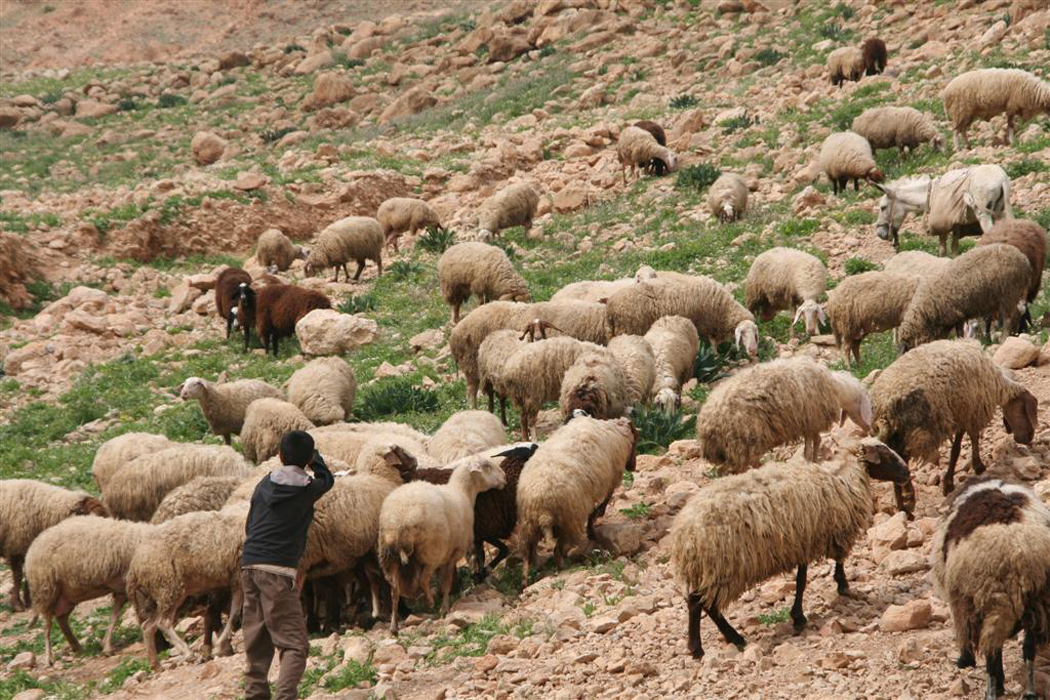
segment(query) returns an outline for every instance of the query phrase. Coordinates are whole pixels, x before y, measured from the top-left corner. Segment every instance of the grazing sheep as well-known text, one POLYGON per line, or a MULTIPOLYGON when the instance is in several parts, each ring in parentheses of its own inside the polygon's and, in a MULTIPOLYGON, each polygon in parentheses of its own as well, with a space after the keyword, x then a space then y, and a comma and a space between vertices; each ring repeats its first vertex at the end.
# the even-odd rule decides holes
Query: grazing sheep
POLYGON ((13 585, 8 598, 8 604, 16 611, 23 610, 30 603, 22 596, 23 566, 26 553, 34 539, 46 529, 69 517, 81 515, 97 515, 105 517, 109 514, 101 501, 83 492, 75 491, 29 479, 0 479, 0 555, 11 569, 13 585))
POLYGON ((218 275, 215 288, 215 301, 217 314, 226 323, 226 340, 230 338, 231 330, 236 320, 236 310, 242 284, 249 285, 253 282, 250 274, 239 268, 228 267, 218 275))
POLYGON ((223 438, 227 445, 231 444, 231 434, 241 434, 247 409, 252 402, 261 398, 281 398, 281 392, 264 381, 256 379, 246 379, 225 383, 214 383, 198 377, 188 377, 181 386, 180 398, 185 401, 196 399, 212 432, 223 438))
POLYGON ((749 193, 747 184, 739 174, 726 172, 721 174, 708 190, 706 202, 709 210, 720 222, 725 223, 742 218, 747 208, 749 193))
MULTIPOLYGON (((641 120, 634 123, 633 126, 643 129, 651 134, 660 146, 667 146, 667 141, 666 134, 663 128, 655 122, 650 120, 641 120)), ((667 167, 663 160, 657 158, 651 161, 646 167, 646 171, 655 176, 661 176, 667 173, 667 167)))
POLYGON ((540 196, 536 189, 528 183, 518 183, 504 188, 487 199, 480 207, 479 220, 479 231, 483 241, 496 237, 501 230, 516 226, 523 226, 527 236, 532 226, 532 221, 536 214, 540 196))
MULTIPOLYGON (((266 286, 256 294, 252 294, 250 302, 243 294, 239 310, 251 307, 258 335, 266 351, 272 350, 275 358, 278 354, 278 344, 280 338, 294 335, 296 325, 301 318, 314 309, 331 309, 331 301, 323 293, 295 286, 279 284, 266 286)), ((250 337, 246 326, 245 343, 245 352, 249 348, 250 337)), ((239 319, 243 312, 239 311, 239 319)))
POLYGON ((950 258, 935 256, 920 250, 911 250, 897 253, 883 264, 883 272, 922 278, 932 276, 943 270, 951 262, 950 258))
POLYGON ((504 330, 492 331, 479 346, 477 353, 478 385, 488 398, 489 412, 494 413, 494 404, 496 395, 500 400, 500 413, 502 425, 506 426, 506 400, 505 387, 497 386, 498 378, 502 376, 506 362, 525 342, 519 330, 504 330))
POLYGON ((855 191, 859 191, 859 181, 863 179, 872 182, 881 182, 884 176, 878 169, 873 156, 871 147, 863 137, 851 131, 832 133, 824 140, 818 158, 819 167, 827 176, 836 195, 841 191, 845 191, 849 180, 853 180, 855 191))
POLYGON ((586 536, 594 540, 594 524, 596 519, 603 516, 613 493, 622 482, 624 471, 634 471, 637 433, 628 418, 605 421, 580 415, 555 431, 539 448, 526 465, 520 476, 517 493, 518 525, 518 541, 523 562, 523 581, 528 581, 530 568, 535 566, 537 548, 542 539, 551 539, 556 543, 554 552, 559 568, 565 555, 586 536))
POLYGON ((288 400, 299 408, 308 420, 317 425, 327 425, 348 419, 352 413, 356 391, 356 380, 351 365, 341 358, 335 357, 326 357, 312 360, 293 374, 287 383, 288 400))
POLYGON ((663 172, 671 172, 676 168, 677 158, 673 151, 660 144, 653 134, 643 128, 636 126, 628 126, 621 131, 617 144, 617 156, 621 166, 624 184, 627 184, 627 168, 630 167, 633 176, 637 178, 636 171, 639 166, 644 169, 649 168, 663 172), (652 165, 656 162, 660 165, 652 165))
POLYGON ((976 666, 976 652, 985 656, 987 682, 985 698, 992 699, 1004 695, 1003 644, 1022 630, 1025 634, 1021 653, 1027 670, 1024 700, 1038 700, 1034 664, 1037 649, 1050 644, 1050 509, 1027 487, 997 479, 969 480, 952 498, 949 512, 941 519, 932 544, 930 560, 933 581, 938 594, 949 606, 953 619, 956 642, 961 652, 956 665, 961 668, 976 666))
POLYGON ((731 472, 757 467, 762 456, 775 446, 804 439, 804 457, 812 462, 817 459, 822 433, 830 428, 837 419, 848 417, 866 432, 870 429, 872 417, 871 402, 863 384, 847 372, 834 372, 806 356, 763 363, 744 370, 716 385, 698 415, 696 427, 704 459, 731 472))
POLYGON ((623 416, 630 405, 628 380, 622 367, 609 350, 603 348, 598 351, 583 353, 564 374, 559 393, 559 405, 563 419, 567 421, 579 410, 597 419, 611 419, 623 416))
POLYGON ((491 412, 471 410, 458 412, 449 417, 426 443, 427 452, 442 463, 447 464, 464 457, 479 453, 487 449, 507 443, 507 436, 502 424, 491 412))
POLYGON ((640 281, 644 281, 656 278, 657 274, 650 266, 642 265, 634 277, 609 281, 605 280, 588 280, 571 283, 563 287, 551 297, 550 302, 579 301, 597 303, 609 298, 616 292, 640 281))
POLYGON ((604 303, 576 301, 569 300, 556 302, 551 301, 532 304, 529 308, 532 317, 527 320, 532 323, 539 321, 545 329, 555 330, 555 335, 560 334, 575 338, 582 341, 603 345, 607 339, 607 309, 604 303))
POLYGON ((966 148, 971 148, 966 131, 976 119, 990 120, 1000 114, 1006 113, 1006 135, 1008 144, 1013 144, 1014 138, 1015 120, 1027 121, 1040 114, 1050 114, 1050 84, 1023 70, 1015 69, 988 68, 969 71, 952 79, 942 93, 946 113, 954 126, 954 146, 959 149, 960 136, 966 148))
POLYGON ((314 425, 296 405, 277 398, 262 398, 249 405, 245 415, 244 425, 241 434, 241 444, 244 455, 249 461, 258 464, 278 454, 281 439, 287 432, 296 430, 303 431, 314 429, 314 425))
POLYGON ((651 391, 656 375, 656 363, 653 350, 643 336, 634 335, 618 335, 609 341, 608 350, 625 375, 627 383, 627 392, 626 399, 629 407, 648 403, 651 391))
POLYGON ((92 465, 92 475, 100 493, 104 492, 112 475, 128 463, 140 456, 172 447, 177 445, 165 436, 136 432, 131 432, 112 438, 101 445, 96 452, 92 465))
POLYGON ((846 367, 850 366, 851 352, 856 363, 860 363, 860 347, 866 335, 894 329, 899 325, 920 281, 920 277, 881 271, 872 271, 846 277, 836 288, 829 293, 826 308, 836 343, 846 367))
POLYGON ((478 242, 463 242, 449 247, 440 257, 437 267, 439 281, 443 298, 452 308, 452 325, 459 322, 460 306, 473 295, 479 296, 479 305, 495 300, 506 301, 529 301, 528 284, 516 271, 504 251, 497 247, 478 242))
MULTIPOLYGON (((1037 426, 1037 399, 1019 383, 1011 379, 983 353, 977 344, 963 340, 941 340, 924 345, 902 356, 881 372, 872 385, 873 432, 906 460, 917 459, 938 463, 940 445, 947 439, 953 439, 948 468, 942 480, 942 491, 946 496, 954 489, 954 473, 964 433, 971 438, 973 472, 980 474, 985 470, 980 457, 980 435, 1001 406, 1006 429, 1019 444, 1030 444, 1037 426)), ((910 512, 914 503, 914 491, 909 487, 906 492, 897 491, 898 509, 910 512)))
POLYGON ((943 271, 920 282, 902 320, 898 333, 899 350, 904 353, 924 343, 945 337, 953 330, 959 331, 966 320, 997 315, 1001 321, 1004 334, 1009 334, 1018 315, 1017 307, 1025 295, 1031 282, 1031 268, 1025 255, 1012 246, 999 243, 975 248, 954 259, 943 271))
POLYGON ((306 259, 309 253, 307 249, 294 245, 290 239, 277 229, 268 229, 258 236, 256 251, 256 259, 260 265, 266 267, 271 274, 280 271, 287 271, 295 259, 306 259))
POLYGON ((982 235, 975 245, 983 246, 999 243, 1011 245, 1021 251, 1027 258, 1031 267, 1031 280, 1025 298, 1025 309, 1021 321, 1021 329, 1031 322, 1029 306, 1036 298, 1040 290, 1046 257, 1047 245, 1046 231, 1036 222, 1023 219, 1002 219, 994 225, 990 231, 982 235))
POLYGON ((382 250, 384 242, 383 228, 377 220, 370 217, 351 216, 339 220, 326 227, 318 236, 306 260, 305 273, 310 277, 329 267, 335 268, 335 276, 332 281, 337 283, 340 266, 344 273, 345 281, 350 281, 347 264, 351 260, 357 261, 357 269, 353 278, 354 283, 358 281, 367 261, 372 260, 377 265, 377 277, 382 275, 382 250))
POLYGON ((421 590, 430 607, 434 604, 429 582, 435 571, 439 573, 442 596, 442 615, 448 611, 448 601, 457 562, 473 549, 474 508, 477 495, 484 491, 505 486, 505 475, 492 459, 474 456, 455 463, 447 485, 435 485, 423 482, 412 482, 396 488, 384 501, 380 510, 377 552, 382 571, 391 588, 392 608, 391 632, 396 635, 398 630, 398 608, 401 595, 416 598, 421 590))
POLYGON ((926 115, 911 107, 882 106, 867 109, 852 121, 852 131, 867 139, 873 151, 880 149, 897 147, 902 155, 907 148, 909 152, 924 143, 929 143, 935 151, 940 151, 943 146, 943 139, 934 122, 926 115))
POLYGON ((113 517, 146 522, 151 519, 156 509, 167 493, 197 476, 217 476, 221 475, 248 476, 250 467, 241 455, 229 447, 181 444, 174 447, 141 456, 130 462, 115 473, 102 493, 102 501, 113 517))
POLYGON ((829 78, 832 85, 841 87, 845 81, 859 81, 864 74, 866 66, 863 51, 855 47, 841 47, 832 51, 828 56, 826 62, 829 78))
POLYGON ((353 464, 352 473, 359 474, 369 474, 385 478, 395 483, 404 481, 402 470, 402 455, 406 453, 411 456, 416 465, 425 468, 437 468, 444 464, 430 455, 426 448, 426 440, 420 441, 407 436, 388 433, 377 433, 370 436, 361 447, 357 459, 353 464))
POLYGON ((227 502, 234 491, 246 478, 239 476, 201 476, 194 478, 166 494, 150 520, 151 524, 160 524, 190 512, 220 510, 227 502))
POLYGON ((696 356, 699 348, 699 337, 695 327, 690 320, 679 316, 664 316, 654 322, 644 337, 653 351, 656 371, 652 389, 652 400, 668 412, 676 411, 681 405, 681 388, 693 375, 696 356))
POLYGON ((419 231, 432 226, 440 230, 445 230, 436 211, 426 202, 419 199, 404 197, 395 197, 386 200, 379 206, 376 217, 382 229, 386 247, 393 246, 395 252, 399 250, 398 243, 400 236, 407 231, 411 235, 415 235, 419 231))
POLYGON ((885 42, 881 39, 876 37, 872 37, 865 40, 862 45, 861 50, 865 67, 865 73, 870 76, 883 73, 887 65, 887 48, 885 42))
POLYGON ((793 337, 795 323, 802 317, 807 333, 812 336, 819 332, 819 323, 825 322, 825 312, 819 301, 826 289, 828 272, 822 261, 814 255, 792 248, 776 247, 757 255, 750 268, 745 283, 745 303, 748 309, 765 321, 770 321, 779 310, 790 309, 793 314, 791 333, 793 337))
POLYGON ((45 665, 52 666, 54 662, 51 640, 52 620, 57 619, 59 627, 73 652, 79 654, 82 648, 69 625, 69 616, 78 603, 113 594, 109 623, 103 641, 103 653, 113 653, 113 636, 127 598, 125 591, 125 577, 132 558, 143 539, 154 529, 152 525, 89 515, 68 518, 42 532, 33 542, 26 554, 25 569, 34 612, 42 618, 45 644, 45 665))
POLYGON ((686 598, 688 609, 688 649, 695 660, 704 655, 699 628, 702 611, 712 619, 726 640, 742 649, 747 642, 722 615, 725 608, 752 587, 774 576, 797 569, 795 599, 790 613, 796 633, 807 623, 802 607, 809 563, 828 558, 835 560, 834 578, 840 595, 848 595, 848 584, 843 564, 855 543, 871 525, 873 497, 871 479, 900 483, 910 478, 907 466, 890 448, 875 439, 867 438, 846 448, 832 464, 815 464, 797 459, 718 479, 699 489, 676 517, 670 533, 671 565, 686 598))

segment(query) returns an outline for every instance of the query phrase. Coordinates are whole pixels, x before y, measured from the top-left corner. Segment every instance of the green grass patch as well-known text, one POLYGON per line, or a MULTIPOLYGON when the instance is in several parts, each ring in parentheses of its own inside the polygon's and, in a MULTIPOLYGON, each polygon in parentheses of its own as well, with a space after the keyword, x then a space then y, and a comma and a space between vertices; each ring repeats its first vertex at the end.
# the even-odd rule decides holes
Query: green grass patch
POLYGON ((432 253, 442 253, 454 244, 456 240, 456 234, 454 230, 448 229, 440 229, 434 226, 428 226, 425 232, 418 240, 417 245, 420 249, 432 253))
POLYGON ((447 664, 461 657, 479 657, 485 654, 490 639, 498 635, 508 634, 522 639, 532 634, 533 624, 530 620, 511 623, 503 622, 496 614, 489 614, 477 623, 469 625, 453 634, 443 634, 429 640, 433 650, 425 659, 429 665, 442 665, 447 664))
POLYGON ((691 94, 685 93, 672 97, 669 101, 669 107, 672 109, 682 110, 692 108, 698 106, 700 102, 699 98, 691 94))
POLYGON ((789 621, 790 619, 790 610, 787 608, 783 608, 772 613, 758 615, 758 620, 761 624, 769 626, 789 621))
POLYGON ((437 410, 439 402, 437 391, 415 385, 409 377, 394 377, 381 380, 359 392, 360 405, 355 414, 360 421, 376 421, 406 413, 431 413, 437 410))
POLYGON ((655 454, 663 451, 674 441, 694 437, 695 431, 696 415, 685 416, 679 411, 669 413, 657 407, 641 407, 632 414, 632 421, 639 434, 637 446, 638 454, 655 454))
POLYGON ((877 270, 879 266, 875 263, 861 257, 851 257, 845 262, 844 269, 847 275, 855 275, 870 271, 877 270))
POLYGON ((721 174, 721 169, 706 163, 702 163, 688 166, 680 170, 674 183, 677 189, 702 192, 715 182, 721 174))
POLYGON ((1025 159, 1008 164, 1005 169, 1007 174, 1012 180, 1033 173, 1050 171, 1050 165, 1045 160, 1030 158, 1023 158, 1025 159))
POLYGON ((377 301, 374 295, 370 294, 352 295, 342 302, 337 308, 343 313, 356 314, 368 311, 374 311, 377 307, 377 301))
POLYGON ((625 515, 628 519, 634 520, 648 517, 651 513, 652 505, 644 502, 640 502, 627 508, 620 509, 620 512, 625 515))

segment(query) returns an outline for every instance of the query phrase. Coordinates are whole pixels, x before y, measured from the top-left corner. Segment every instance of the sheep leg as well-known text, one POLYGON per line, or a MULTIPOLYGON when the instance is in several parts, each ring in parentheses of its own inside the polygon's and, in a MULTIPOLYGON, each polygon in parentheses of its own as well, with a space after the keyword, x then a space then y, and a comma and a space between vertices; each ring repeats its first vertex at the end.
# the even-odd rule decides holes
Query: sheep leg
POLYGON ((13 585, 8 597, 8 603, 16 613, 25 609, 21 594, 23 575, 23 558, 18 556, 11 556, 8 561, 12 573, 13 585))
POLYGON ((221 632, 217 638, 215 644, 218 649, 218 656, 230 656, 234 653, 231 641, 232 640, 233 628, 236 620, 240 618, 244 598, 243 591, 238 588, 233 594, 228 616, 227 621, 221 632))
POLYGON ((522 436, 523 441, 529 441, 529 418, 528 414, 523 411, 520 416, 521 420, 521 424, 522 436))
POLYGON ((120 619, 120 614, 127 601, 127 595, 119 593, 113 593, 112 598, 110 621, 103 639, 103 654, 110 655, 114 652, 113 641, 113 636, 120 619))
POLYGON ((726 641, 736 646, 741 650, 746 646, 746 641, 719 612, 717 606, 713 605, 706 609, 706 611, 721 633, 726 641))
POLYGON ((915 497, 914 486, 910 480, 905 485, 893 484, 895 500, 898 511, 905 512, 909 520, 913 518, 913 512, 916 502, 915 497))
POLYGON ((428 609, 432 609, 434 605, 434 599, 433 592, 431 589, 431 583, 435 570, 433 567, 424 566, 422 569, 421 578, 421 584, 428 609))
POLYGON ((702 611, 702 607, 699 596, 695 594, 691 594, 687 596, 688 621, 687 631, 688 649, 692 657, 697 660, 701 660, 704 654, 700 633, 700 623, 702 611))
POLYGON ((142 631, 146 646, 148 663, 152 669, 159 670, 159 663, 156 642, 156 624, 152 620, 148 620, 142 623, 142 631))
POLYGON ((398 632, 398 614, 400 599, 400 571, 395 571, 393 576, 387 576, 391 590, 391 598, 392 606, 390 626, 391 635, 397 636, 398 632))
POLYGON ((69 625, 69 616, 72 610, 70 610, 55 616, 60 629, 71 649, 76 654, 80 654, 82 650, 81 646, 69 625))
POLYGON ((53 654, 51 640, 52 616, 48 611, 43 614, 43 619, 45 643, 45 662, 47 666, 53 666, 53 654))
POLYGON ((1030 630, 1026 630, 1023 645, 1023 658, 1026 668, 1026 685, 1022 700, 1038 700, 1038 696, 1036 691, 1034 671, 1034 663, 1036 647, 1035 639, 1030 630))
POLYGON ((380 591, 380 581, 377 573, 370 567, 366 566, 364 569, 364 574, 369 586, 371 598, 372 615, 373 619, 378 619, 381 614, 380 591))
POLYGON ((247 352, 249 350, 250 340, 250 328, 247 326, 245 326, 244 331, 245 342, 244 343, 244 352, 247 352))
POLYGON ((497 567, 496 566, 509 556, 509 549, 505 543, 498 539, 491 539, 486 542, 496 547, 498 551, 496 557, 490 561, 488 565, 485 569, 486 575, 497 567))
POLYGON ((493 389, 486 389, 485 391, 487 395, 488 401, 488 411, 493 414, 495 414, 495 397, 493 389))
POLYGON ((942 493, 946 496, 954 490, 954 473, 961 450, 962 439, 965 431, 961 430, 956 433, 953 441, 950 453, 948 468, 944 476, 942 484, 942 493))
POLYGON ((626 163, 621 162, 621 171, 623 180, 623 184, 626 186, 627 182, 626 173, 626 163))
POLYGON ((1014 116, 1011 114, 1007 114, 1007 119, 1006 140, 1008 145, 1013 145, 1014 141, 1014 116))
POLYGON ((952 257, 956 257, 959 253, 959 235, 953 231, 952 236, 952 257))
POLYGON ((485 541, 475 536, 474 545, 475 573, 473 578, 476 583, 481 583, 485 579, 487 572, 485 565, 485 554, 484 547, 485 541))
POLYGON ((501 421, 504 427, 508 426, 507 425, 506 410, 506 399, 503 395, 500 398, 501 417, 501 421))
POLYGON ((192 651, 188 645, 178 634, 174 628, 174 621, 173 617, 164 616, 157 621, 156 626, 168 641, 175 648, 176 652, 186 660, 192 659, 192 651))
POLYGON ((796 579, 796 588, 794 601, 790 613, 793 623, 793 627, 796 633, 801 632, 807 621, 802 609, 802 601, 806 586, 807 578, 808 566, 804 564, 798 567, 796 579))
POLYGON ((458 303, 453 304, 452 321, 452 325, 458 324, 460 313, 460 304, 458 303))
POLYGON ((986 653, 986 665, 987 683, 986 687, 985 700, 997 700, 997 698, 1005 693, 1004 685, 1002 677, 1002 654, 1001 649, 997 652, 990 652, 986 653))
MULTIPOLYGON (((854 356, 855 362, 859 366, 861 362, 860 357, 860 349, 863 339, 859 339, 861 340, 856 340, 851 343, 851 348, 854 356)), ((848 368, 848 362, 847 365, 848 368)))
POLYGON ((833 577, 837 586, 837 591, 840 596, 848 597, 850 594, 847 578, 844 569, 844 562, 840 559, 836 559, 833 577))
POLYGON ((447 615, 449 608, 449 597, 456 569, 455 561, 451 561, 445 566, 442 574, 442 603, 440 613, 443 616, 447 615))
POLYGON ((980 440, 980 431, 970 431, 969 436, 971 441, 972 453, 972 467, 975 474, 981 474, 985 472, 985 467, 980 457, 980 448, 979 444, 980 440))
POLYGON ((610 502, 612 494, 610 493, 602 503, 598 505, 588 518, 587 527, 587 535, 590 540, 596 540, 597 538, 594 530, 594 526, 596 519, 605 515, 608 504, 610 502))
POLYGON ((940 235, 939 238, 940 245, 939 248, 939 255, 944 258, 947 254, 947 248, 946 235, 940 235))

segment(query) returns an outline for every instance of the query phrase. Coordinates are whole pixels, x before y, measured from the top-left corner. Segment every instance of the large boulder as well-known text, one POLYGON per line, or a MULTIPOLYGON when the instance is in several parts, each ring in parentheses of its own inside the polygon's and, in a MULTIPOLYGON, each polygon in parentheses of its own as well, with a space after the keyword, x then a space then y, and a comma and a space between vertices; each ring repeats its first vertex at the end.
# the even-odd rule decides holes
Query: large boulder
POLYGON ((522 31, 512 33, 501 33, 494 36, 488 41, 488 59, 489 63, 500 62, 507 62, 527 52, 533 48, 522 31))
POLYGON ((22 116, 21 112, 15 107, 0 106, 0 129, 7 129, 12 128, 18 124, 21 120, 22 116))
POLYGON ((1010 369, 1020 369, 1037 363, 1040 356, 1040 349, 1029 341, 1016 336, 1011 336, 1006 339, 996 351, 992 359, 995 364, 1010 369))
POLYGON ((337 72, 326 72, 317 76, 314 81, 313 90, 303 101, 303 109, 308 111, 320 109, 349 100, 354 96, 355 92, 353 84, 345 75, 337 72))
POLYGON ((247 55, 241 52, 235 50, 224 53, 218 60, 218 64, 219 70, 230 70, 228 69, 249 65, 250 61, 247 55))
POLYGON ((305 57, 296 67, 294 72, 299 75, 304 75, 312 73, 322 68, 330 66, 334 64, 334 59, 330 51, 323 50, 305 57))
POLYGON ((344 313, 331 309, 315 309, 299 320, 295 328, 302 352, 307 355, 342 355, 357 347, 373 342, 379 332, 376 321, 359 316, 344 313))
POLYGON ((437 104, 437 99, 427 91, 419 87, 414 87, 402 94, 383 111, 378 120, 379 124, 385 124, 395 119, 416 114, 437 104))
POLYGON ((115 105, 102 102, 91 99, 85 99, 77 102, 75 111, 75 115, 79 118, 96 118, 108 115, 113 114, 117 111, 117 106, 115 105))
POLYGON ((381 37, 373 36, 357 42, 347 48, 346 53, 346 57, 354 59, 367 59, 373 52, 382 48, 384 42, 381 37))
POLYGON ((209 165, 219 160, 225 152, 228 145, 226 141, 214 133, 205 131, 199 131, 193 138, 191 142, 191 147, 193 155, 197 163, 201 165, 209 165))

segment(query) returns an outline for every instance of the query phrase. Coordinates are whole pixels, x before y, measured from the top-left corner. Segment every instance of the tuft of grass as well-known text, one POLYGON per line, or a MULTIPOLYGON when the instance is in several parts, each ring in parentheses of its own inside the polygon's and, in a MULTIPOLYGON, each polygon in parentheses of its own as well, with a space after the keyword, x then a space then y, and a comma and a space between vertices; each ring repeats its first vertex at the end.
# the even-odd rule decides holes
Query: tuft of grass
POLYGON ((447 664, 461 657, 479 657, 485 654, 488 644, 494 636, 508 634, 521 639, 532 634, 533 623, 527 620, 514 623, 504 623, 495 613, 490 613, 480 621, 448 635, 440 635, 431 641, 433 651, 425 657, 429 665, 442 665, 447 664))
POLYGON ((180 95, 170 93, 166 93, 161 95, 158 101, 158 107, 165 109, 177 107, 187 104, 187 99, 180 95))
POLYGON ((411 380, 405 377, 396 377, 381 380, 359 392, 359 407, 354 414, 360 421, 373 421, 403 413, 418 412, 435 412, 439 404, 439 397, 435 391, 414 385, 411 380))
POLYGON ((841 24, 834 22, 828 22, 820 27, 819 32, 820 36, 825 39, 830 39, 836 42, 841 42, 846 40, 852 35, 852 31, 845 29, 841 24))
POLYGON ((702 192, 708 188, 721 174, 721 170, 715 166, 705 163, 692 165, 680 170, 676 178, 675 187, 679 189, 702 192))
POLYGON ((694 433, 696 421, 696 415, 684 417, 680 410, 670 413, 656 407, 642 407, 634 412, 631 417, 639 435, 637 449, 639 454, 655 454, 666 449, 674 441, 688 438, 694 433))
POLYGON ((122 112, 133 111, 140 109, 141 105, 131 98, 123 98, 117 103, 118 110, 122 112))
POLYGON ((739 115, 719 122, 719 126, 721 126, 726 134, 730 134, 738 130, 748 128, 757 122, 752 118, 746 115, 739 115))
POLYGON ((285 54, 289 54, 298 51, 305 52, 305 48, 297 43, 292 43, 285 46, 284 51, 285 54))
POLYGON ((771 66, 777 64, 780 60, 784 58, 785 54, 772 48, 766 47, 757 52, 753 58, 759 63, 764 66, 771 66))
POLYGON ((348 688, 356 688, 365 685, 370 686, 375 685, 378 678, 378 674, 375 668, 371 663, 361 664, 353 660, 349 660, 336 672, 325 677, 322 683, 322 687, 327 690, 336 691, 348 688))
POLYGON ((388 273, 391 279, 398 280, 404 280, 421 275, 424 271, 424 266, 419 262, 407 260, 398 260, 391 264, 387 267, 388 273))
POLYGON ((1050 170, 1050 164, 1043 160, 1030 158, 1026 158, 1019 161, 1007 165, 1005 169, 1007 174, 1012 180, 1034 172, 1044 172, 1050 170))
POLYGON ((790 618, 790 610, 787 608, 783 608, 771 614, 760 614, 758 617, 758 621, 762 624, 768 626, 788 621, 790 618))
POLYGON ((148 675, 152 672, 147 660, 139 658, 129 657, 121 661, 100 684, 98 689, 103 693, 112 693, 122 688, 126 680, 140 671, 145 671, 148 675))
POLYGON ((428 226, 424 234, 419 239, 417 243, 418 247, 425 251, 438 254, 442 253, 455 243, 456 235, 454 230, 450 229, 440 229, 434 226, 428 226))
POLYGON ((695 107, 700 104, 699 98, 693 95, 686 93, 682 93, 671 98, 669 102, 670 108, 682 110, 695 107))
POLYGON ((372 293, 359 295, 352 295, 339 305, 338 310, 344 313, 354 314, 362 313, 366 311, 374 311, 377 307, 377 302, 375 296, 372 293))
POLYGON ((862 257, 852 257, 845 262, 844 269, 847 275, 854 275, 878 269, 878 265, 862 257))
POLYGON ((271 144, 277 142, 286 135, 296 130, 294 127, 284 127, 277 129, 266 129, 260 132, 260 136, 264 143, 271 144))
POLYGON ((628 518, 632 520, 648 517, 651 514, 652 506, 644 502, 640 502, 627 508, 620 509, 620 512, 628 518))

